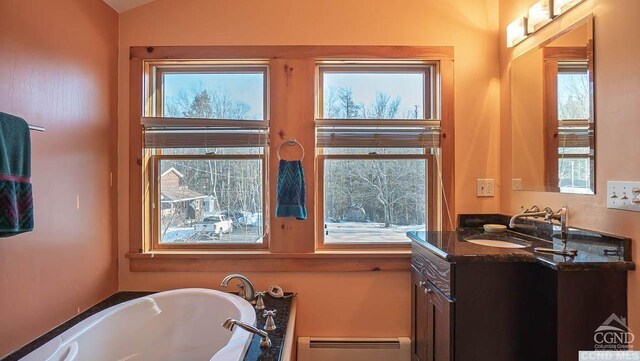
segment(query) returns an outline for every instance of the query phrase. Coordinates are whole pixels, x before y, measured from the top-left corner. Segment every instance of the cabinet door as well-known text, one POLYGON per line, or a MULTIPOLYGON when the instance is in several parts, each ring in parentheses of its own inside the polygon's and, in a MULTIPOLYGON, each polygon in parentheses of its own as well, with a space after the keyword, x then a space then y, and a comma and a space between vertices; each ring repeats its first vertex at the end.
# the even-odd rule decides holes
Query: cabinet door
POLYGON ((427 327, 429 323, 429 307, 428 296, 426 292, 428 283, 426 279, 412 268, 412 361, 427 361, 427 351, 428 347, 427 342, 427 327))
POLYGON ((453 302, 448 299, 428 281, 425 291, 427 295, 427 318, 428 322, 427 327, 427 361, 450 361, 454 358, 452 356, 453 344, 452 330, 453 312, 453 302))

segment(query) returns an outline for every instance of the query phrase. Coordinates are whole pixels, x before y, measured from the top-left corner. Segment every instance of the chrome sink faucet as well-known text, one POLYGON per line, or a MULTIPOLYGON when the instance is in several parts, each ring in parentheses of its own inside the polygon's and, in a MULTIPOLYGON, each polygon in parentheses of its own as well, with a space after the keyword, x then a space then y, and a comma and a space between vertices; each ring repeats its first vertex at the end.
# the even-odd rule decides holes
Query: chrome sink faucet
POLYGON ((516 228, 516 220, 519 218, 536 218, 543 217, 546 222, 550 224, 554 221, 559 222, 561 227, 561 236, 565 236, 567 229, 567 222, 568 208, 565 206, 561 207, 556 213, 549 207, 545 207, 541 212, 538 206, 534 205, 531 208, 524 210, 520 213, 513 216, 510 220, 509 224, 509 228, 516 228))
POLYGON ((551 224, 555 220, 561 225, 560 235, 564 242, 569 234, 567 234, 568 226, 567 228, 568 214, 568 209, 566 206, 562 206, 557 212, 548 212, 544 219, 551 224))
POLYGON ((222 327, 230 331, 234 331, 235 325, 247 331, 261 336, 261 339, 259 344, 261 348, 267 348, 271 346, 271 341, 268 336, 267 332, 258 329, 250 325, 234 319, 229 318, 222 323, 222 327))
POLYGON ((255 300, 255 288, 251 281, 245 276, 241 274, 230 274, 223 279, 221 283, 221 287, 227 288, 229 282, 234 279, 238 279, 241 283, 240 290, 242 291, 239 295, 247 300, 247 301, 252 302, 255 300))
POLYGON ((519 218, 534 218, 545 217, 546 220, 549 213, 554 213, 551 209, 547 207, 542 212, 537 205, 532 206, 532 207, 522 211, 522 212, 513 216, 510 220, 509 224, 509 228, 515 228, 516 224, 516 220, 519 218))
POLYGON ((531 208, 524 210, 520 213, 513 216, 510 221, 509 228, 515 228, 517 218, 527 218, 531 217, 535 219, 543 216, 545 221, 551 224, 555 221, 560 224, 560 238, 563 244, 563 249, 546 248, 538 247, 534 249, 536 252, 545 253, 550 253, 564 256, 575 257, 577 254, 577 250, 571 250, 567 249, 568 235, 568 228, 567 224, 568 220, 568 209, 566 206, 562 206, 556 213, 551 208, 547 207, 540 211, 539 207, 534 205, 531 208))

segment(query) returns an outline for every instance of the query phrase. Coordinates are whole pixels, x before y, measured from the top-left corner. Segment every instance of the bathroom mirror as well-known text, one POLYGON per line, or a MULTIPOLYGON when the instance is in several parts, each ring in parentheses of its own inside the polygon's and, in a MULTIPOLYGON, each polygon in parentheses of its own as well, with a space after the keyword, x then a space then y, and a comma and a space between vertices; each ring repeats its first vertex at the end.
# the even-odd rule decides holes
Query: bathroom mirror
POLYGON ((512 171, 512 190, 541 191, 586 194, 595 194, 594 64, 593 21, 590 17, 541 45, 512 60, 511 68, 512 171))

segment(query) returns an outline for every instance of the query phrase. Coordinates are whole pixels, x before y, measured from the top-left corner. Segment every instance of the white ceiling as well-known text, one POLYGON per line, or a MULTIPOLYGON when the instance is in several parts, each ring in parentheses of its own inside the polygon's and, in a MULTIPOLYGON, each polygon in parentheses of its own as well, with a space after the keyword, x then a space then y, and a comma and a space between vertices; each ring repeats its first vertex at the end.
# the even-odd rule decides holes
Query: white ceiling
POLYGON ((103 0, 110 6, 119 13, 121 13, 153 1, 155 0, 103 0))

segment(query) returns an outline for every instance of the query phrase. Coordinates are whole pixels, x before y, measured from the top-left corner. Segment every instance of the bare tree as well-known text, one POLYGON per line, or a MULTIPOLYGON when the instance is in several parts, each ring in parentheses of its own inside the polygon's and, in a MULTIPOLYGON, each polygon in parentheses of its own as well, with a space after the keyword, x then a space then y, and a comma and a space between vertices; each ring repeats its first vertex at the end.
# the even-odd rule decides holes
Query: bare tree
POLYGON ((338 88, 330 88, 328 95, 324 100, 324 113, 327 118, 336 118, 347 119, 362 118, 362 107, 355 102, 353 98, 353 93, 351 89, 343 87, 338 88))
POLYGON ((412 109, 408 110, 407 111, 406 119, 419 119, 419 109, 418 105, 414 105, 412 109))
MULTIPOLYGON (((325 165, 325 216, 330 219, 339 220, 344 219, 352 207, 364 208, 370 220, 374 222, 383 223, 386 228, 398 224, 423 224, 425 220, 425 162, 410 160, 333 160, 325 165)), ((346 88, 334 88, 329 90, 328 95, 324 102, 325 115, 341 118, 396 119, 400 113, 401 97, 394 98, 383 92, 377 92, 374 100, 368 107, 364 104, 357 105, 353 97, 353 92, 346 88)), ((418 106, 416 105, 411 109, 405 111, 409 118, 418 118, 418 106)))
POLYGON ((171 117, 199 118, 222 119, 248 119, 251 108, 247 103, 233 99, 228 92, 221 90, 207 90, 202 83, 192 86, 191 95, 183 90, 179 91, 175 97, 168 100, 166 111, 167 115, 171 117))
POLYGON ((565 74, 558 80, 558 119, 589 119, 590 115, 590 95, 589 82, 587 74, 565 74))
POLYGON ((375 101, 369 109, 367 116, 365 116, 366 118, 377 119, 395 119, 397 116, 401 101, 401 97, 397 97, 391 101, 391 96, 385 93, 377 92, 375 101))
MULTIPOLYGON (((214 211, 232 213, 237 211, 262 212, 261 174, 262 168, 259 160, 243 160, 227 159, 205 160, 189 160, 182 159, 173 161, 162 161, 161 166, 161 173, 172 167, 183 174, 184 192, 193 191, 210 196, 214 211)), ((223 91, 207 89, 201 84, 195 84, 189 92, 181 90, 173 99, 168 99, 165 112, 168 116, 177 117, 221 119, 248 119, 251 108, 247 103, 233 99, 227 92, 223 91)), ((212 148, 210 149, 167 149, 164 153, 173 154, 205 154, 209 153, 224 154, 230 154, 237 153, 235 149, 229 148, 212 148)), ((162 216, 162 235, 171 227, 179 227, 185 223, 184 216, 180 210, 176 210, 162 216)))

